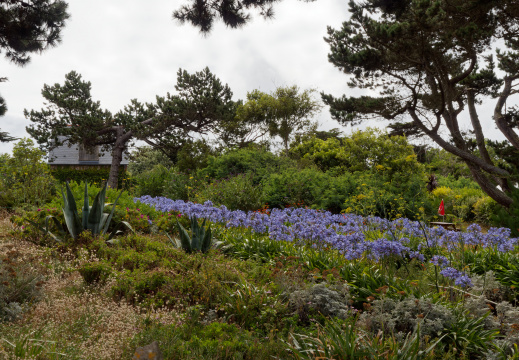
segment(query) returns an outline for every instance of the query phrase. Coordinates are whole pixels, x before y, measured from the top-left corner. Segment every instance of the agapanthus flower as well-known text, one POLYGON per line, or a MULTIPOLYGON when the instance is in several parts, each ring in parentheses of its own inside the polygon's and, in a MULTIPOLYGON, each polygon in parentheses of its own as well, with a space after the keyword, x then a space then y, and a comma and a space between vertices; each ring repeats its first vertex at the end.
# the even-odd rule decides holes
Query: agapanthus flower
POLYGON ((450 262, 446 257, 438 255, 435 255, 431 258, 430 262, 436 266, 444 267, 448 265, 449 265, 450 262))

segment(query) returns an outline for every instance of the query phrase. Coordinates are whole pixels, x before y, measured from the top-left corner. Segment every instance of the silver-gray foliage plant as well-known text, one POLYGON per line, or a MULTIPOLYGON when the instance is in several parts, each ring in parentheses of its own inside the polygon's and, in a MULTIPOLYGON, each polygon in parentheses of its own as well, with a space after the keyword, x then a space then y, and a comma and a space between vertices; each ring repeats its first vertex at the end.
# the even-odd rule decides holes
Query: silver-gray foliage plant
POLYGON ((347 286, 336 286, 325 283, 320 283, 303 290, 293 292, 290 296, 290 305, 298 311, 309 308, 318 312, 325 316, 336 317, 343 319, 345 319, 351 315, 352 308, 349 305, 350 296, 347 286))
POLYGON ((386 299, 373 300, 371 311, 360 314, 359 324, 374 332, 381 330, 387 333, 393 333, 398 338, 404 338, 409 334, 420 328, 420 335, 423 337, 428 336, 432 338, 438 337, 444 328, 448 328, 454 318, 453 310, 443 305, 436 303, 429 299, 425 298, 410 298, 401 300, 384 298, 386 299))

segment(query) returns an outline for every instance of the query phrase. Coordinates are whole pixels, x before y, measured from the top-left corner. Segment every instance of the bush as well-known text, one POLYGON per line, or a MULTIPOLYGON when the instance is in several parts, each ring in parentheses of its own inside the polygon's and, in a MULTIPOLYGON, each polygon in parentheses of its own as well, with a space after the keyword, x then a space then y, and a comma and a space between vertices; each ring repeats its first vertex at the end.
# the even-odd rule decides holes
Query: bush
POLYGON ((354 213, 365 216, 373 215, 388 219, 392 219, 406 217, 413 220, 422 218, 425 214, 430 212, 432 208, 431 203, 428 199, 425 190, 424 182, 420 174, 403 174, 400 178, 397 173, 392 175, 389 179, 383 169, 376 172, 357 172, 354 174, 356 182, 356 188, 353 194, 346 198, 344 204, 345 212, 350 213, 354 213))
POLYGON ((474 220, 477 222, 488 226, 492 224, 492 214, 494 214, 499 206, 493 199, 488 196, 483 196, 476 201, 473 206, 474 220))
POLYGON ((11 208, 21 206, 28 208, 45 204, 54 193, 54 180, 50 174, 50 170, 49 165, 45 163, 43 159, 46 154, 42 151, 35 147, 33 141, 29 139, 22 139, 14 146, 12 156, 5 154, 0 157, 0 191, 0 207, 11 208))
MULTIPOLYGON (((97 168, 91 167, 79 169, 72 165, 73 166, 61 166, 50 170, 50 174, 59 182, 63 183, 67 181, 84 182, 92 183, 100 186, 109 179, 110 167, 103 167, 97 168)), ((129 175, 125 170, 123 166, 119 169, 118 182, 118 189, 130 189, 132 185, 132 181, 129 175)))
POLYGON ((230 151, 218 157, 210 157, 208 160, 208 165, 200 171, 200 175, 215 179, 224 179, 239 174, 247 174, 251 176, 253 184, 256 185, 271 174, 277 172, 283 167, 287 165, 288 159, 283 159, 266 150, 253 148, 249 148, 230 151))
POLYGON ((420 335, 423 337, 428 336, 432 338, 438 337, 443 330, 450 327, 454 320, 454 313, 452 309, 425 298, 419 299, 409 298, 404 300, 386 299, 375 300, 369 307, 371 310, 362 314, 360 318, 361 323, 369 330, 376 334, 380 329, 386 333, 392 333, 399 338, 404 338, 409 334, 415 332, 420 326, 420 335))
POLYGON ((327 187, 326 185, 329 181, 329 176, 319 170, 311 168, 300 170, 293 168, 278 173, 274 173, 264 180, 263 184, 264 194, 264 201, 272 208, 283 208, 289 206, 311 206, 320 201, 321 195, 327 187))
POLYGON ((80 267, 78 270, 84 280, 87 284, 102 283, 106 281, 111 274, 112 269, 110 265, 104 262, 95 262, 91 263, 87 263, 80 267))
POLYGON ((225 179, 217 180, 198 189, 195 195, 196 203, 203 203, 209 200, 216 206, 224 205, 231 210, 237 210, 252 211, 260 209, 263 203, 262 190, 261 185, 253 185, 253 176, 249 175, 241 174, 225 179))
POLYGON ((485 197, 485 195, 481 189, 470 187, 456 188, 452 189, 449 187, 441 186, 432 191, 431 196, 435 203, 435 207, 437 208, 443 199, 446 213, 446 216, 453 216, 463 221, 469 221, 474 219, 475 215, 475 204, 481 199, 485 197))
POLYGON ((163 196, 164 192, 164 188, 167 182, 171 181, 172 175, 172 171, 159 164, 155 166, 150 170, 139 174, 135 176, 136 188, 136 195, 138 196, 149 195, 154 197, 159 196, 163 196))

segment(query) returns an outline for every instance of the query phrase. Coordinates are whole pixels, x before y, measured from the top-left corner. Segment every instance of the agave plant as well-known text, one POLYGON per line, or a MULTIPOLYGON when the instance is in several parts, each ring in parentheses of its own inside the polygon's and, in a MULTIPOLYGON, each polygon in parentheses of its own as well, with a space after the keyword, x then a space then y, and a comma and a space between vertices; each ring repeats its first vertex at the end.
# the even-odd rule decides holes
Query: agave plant
POLYGON ((205 253, 210 249, 212 240, 210 227, 208 227, 206 231, 205 225, 206 219, 204 219, 201 226, 198 224, 198 220, 194 215, 191 219, 191 231, 192 235, 190 236, 185 228, 177 221, 179 231, 180 239, 176 238, 172 239, 167 233, 167 235, 174 246, 178 248, 182 248, 184 250, 188 253, 195 251, 199 251, 205 253))
MULTIPOLYGON (((51 219, 62 236, 66 235, 65 228, 75 241, 81 232, 88 230, 95 236, 106 234, 115 210, 117 202, 122 193, 122 191, 113 204, 105 204, 107 184, 99 192, 95 197, 91 207, 89 204, 89 200, 87 184, 85 181, 84 204, 81 218, 79 215, 75 199, 68 183, 66 183, 66 193, 62 190, 63 201, 64 203, 63 212, 65 223, 63 224, 55 217, 51 215, 47 216, 45 220, 45 227, 42 227, 35 223, 27 219, 27 221, 41 230, 60 243, 64 241, 49 231, 49 223, 51 219), (104 212, 105 206, 113 205, 110 214, 104 212)), ((120 221, 115 227, 109 237, 109 239, 118 234, 121 233, 120 228, 125 227, 133 232, 133 230, 128 222, 120 221)))

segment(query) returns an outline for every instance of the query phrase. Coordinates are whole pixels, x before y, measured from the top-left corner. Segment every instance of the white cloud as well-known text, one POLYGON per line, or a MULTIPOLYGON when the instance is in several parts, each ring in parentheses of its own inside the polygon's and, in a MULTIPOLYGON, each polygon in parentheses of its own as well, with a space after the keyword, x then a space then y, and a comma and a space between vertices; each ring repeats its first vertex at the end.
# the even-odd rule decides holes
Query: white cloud
MULTIPOLYGON (((3 65, 0 76, 8 76, 9 82, 0 84, 0 93, 5 97, 9 110, 5 117, 0 118, 0 129, 18 137, 28 136, 24 129, 30 122, 23 117, 23 109, 40 109, 44 103, 40 93, 44 84, 63 83, 65 74, 72 70, 79 72, 85 80, 91 81, 93 98, 100 101, 103 107, 115 113, 135 98, 141 101, 153 102, 156 96, 174 92, 177 69, 182 68, 192 72, 199 71, 206 66, 233 90, 236 99, 245 97, 247 92, 256 89, 268 92, 281 85, 297 85, 301 88, 316 88, 320 91, 339 95, 353 92, 346 85, 347 77, 326 60, 329 49, 323 38, 326 34, 326 26, 339 27, 348 16, 347 2, 343 0, 321 0, 309 3, 293 0, 285 0, 275 5, 276 19, 267 21, 258 17, 242 29, 233 30, 218 22, 210 36, 202 36, 198 30, 189 25, 181 25, 172 19, 172 14, 185 0, 157 0, 69 0, 70 19, 64 31, 62 44, 40 55, 34 55, 31 63, 22 69, 0 58, 3 65)), ((325 107, 319 119, 324 128, 340 127, 338 123, 331 119, 325 107)), ((9 152, 13 144, 0 144, 0 152, 9 152)), ((487 129, 489 135, 497 133, 490 124, 487 129)))

